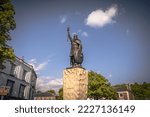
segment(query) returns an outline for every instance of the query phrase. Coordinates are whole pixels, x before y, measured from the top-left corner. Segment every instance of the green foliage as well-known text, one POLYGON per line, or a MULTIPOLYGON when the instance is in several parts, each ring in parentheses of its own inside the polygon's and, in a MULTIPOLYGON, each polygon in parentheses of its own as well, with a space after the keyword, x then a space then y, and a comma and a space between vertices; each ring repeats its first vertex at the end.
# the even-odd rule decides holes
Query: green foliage
POLYGON ((58 99, 61 100, 63 100, 63 88, 60 88, 59 91, 59 95, 58 99))
POLYGON ((132 85, 131 86, 132 91, 136 100, 139 100, 150 99, 150 83, 143 82, 145 83, 141 84, 136 83, 132 85))
POLYGON ((48 90, 47 92, 51 94, 56 95, 56 94, 55 90, 48 90))
POLYGON ((116 92, 105 77, 100 74, 95 73, 97 72, 90 71, 88 74, 88 98, 99 100, 97 99, 104 99, 102 98, 107 99, 117 99, 117 94, 116 92))
POLYGON ((15 12, 12 3, 11 5, 11 0, 0 0, 0 69, 3 69, 4 67, 2 63, 7 59, 14 60, 15 58, 15 56, 12 48, 9 46, 7 44, 8 41, 11 40, 9 33, 11 29, 12 30, 15 29, 16 25, 14 18, 14 16, 15 12))

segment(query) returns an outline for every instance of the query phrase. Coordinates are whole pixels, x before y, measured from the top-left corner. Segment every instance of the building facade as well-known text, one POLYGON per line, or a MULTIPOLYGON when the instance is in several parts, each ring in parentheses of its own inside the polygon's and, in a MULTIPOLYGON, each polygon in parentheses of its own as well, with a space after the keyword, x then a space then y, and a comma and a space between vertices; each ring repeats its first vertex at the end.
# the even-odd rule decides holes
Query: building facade
POLYGON ((132 92, 131 85, 132 84, 124 84, 125 87, 119 88, 116 89, 118 95, 118 99, 121 100, 134 100, 134 96, 132 92))
POLYGON ((134 97, 131 91, 130 90, 126 90, 122 89, 123 90, 118 90, 117 92, 119 101, 120 100, 133 100, 134 98, 134 97))
POLYGON ((0 70, 0 87, 8 87, 9 89, 9 94, 6 96, 1 96, 1 99, 23 99, 30 100, 34 99, 34 97, 36 82, 37 76, 32 66, 26 63, 24 60, 17 57, 16 56, 16 60, 13 62, 7 60, 4 64, 6 68, 2 70, 0 70))

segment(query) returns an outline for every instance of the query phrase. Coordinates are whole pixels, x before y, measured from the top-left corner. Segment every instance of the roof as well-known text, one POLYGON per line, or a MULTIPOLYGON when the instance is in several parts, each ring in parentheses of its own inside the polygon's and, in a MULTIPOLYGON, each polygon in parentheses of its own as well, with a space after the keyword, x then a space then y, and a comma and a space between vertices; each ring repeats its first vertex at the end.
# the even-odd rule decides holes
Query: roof
POLYGON ((32 65, 29 64, 23 60, 23 59, 16 56, 16 59, 20 60, 18 61, 25 63, 23 64, 31 68, 37 79, 37 75, 32 65))
POLYGON ((126 91, 130 91, 124 88, 117 88, 116 90, 117 92, 126 91))
POLYGON ((50 93, 46 93, 48 92, 44 93, 37 93, 33 96, 36 97, 53 97, 56 96, 50 93))

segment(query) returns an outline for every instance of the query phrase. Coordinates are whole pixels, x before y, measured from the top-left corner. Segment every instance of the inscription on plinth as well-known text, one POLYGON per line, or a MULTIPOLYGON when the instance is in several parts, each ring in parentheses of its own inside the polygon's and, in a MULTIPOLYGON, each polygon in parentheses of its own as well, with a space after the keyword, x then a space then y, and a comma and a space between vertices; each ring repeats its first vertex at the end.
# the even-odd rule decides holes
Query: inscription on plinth
POLYGON ((85 100, 87 99, 87 95, 88 81, 88 71, 84 69, 79 67, 80 68, 69 68, 64 70, 63 75, 63 99, 66 100, 85 100))

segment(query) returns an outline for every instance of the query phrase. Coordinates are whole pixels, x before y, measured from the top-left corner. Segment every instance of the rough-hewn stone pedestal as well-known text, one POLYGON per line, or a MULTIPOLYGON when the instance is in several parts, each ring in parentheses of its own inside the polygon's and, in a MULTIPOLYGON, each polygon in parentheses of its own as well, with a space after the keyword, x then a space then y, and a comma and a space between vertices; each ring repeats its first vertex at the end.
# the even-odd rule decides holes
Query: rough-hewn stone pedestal
POLYGON ((69 69, 65 69, 63 73, 63 96, 64 100, 86 100, 87 98, 88 78, 88 71, 82 68, 67 68, 69 69))

